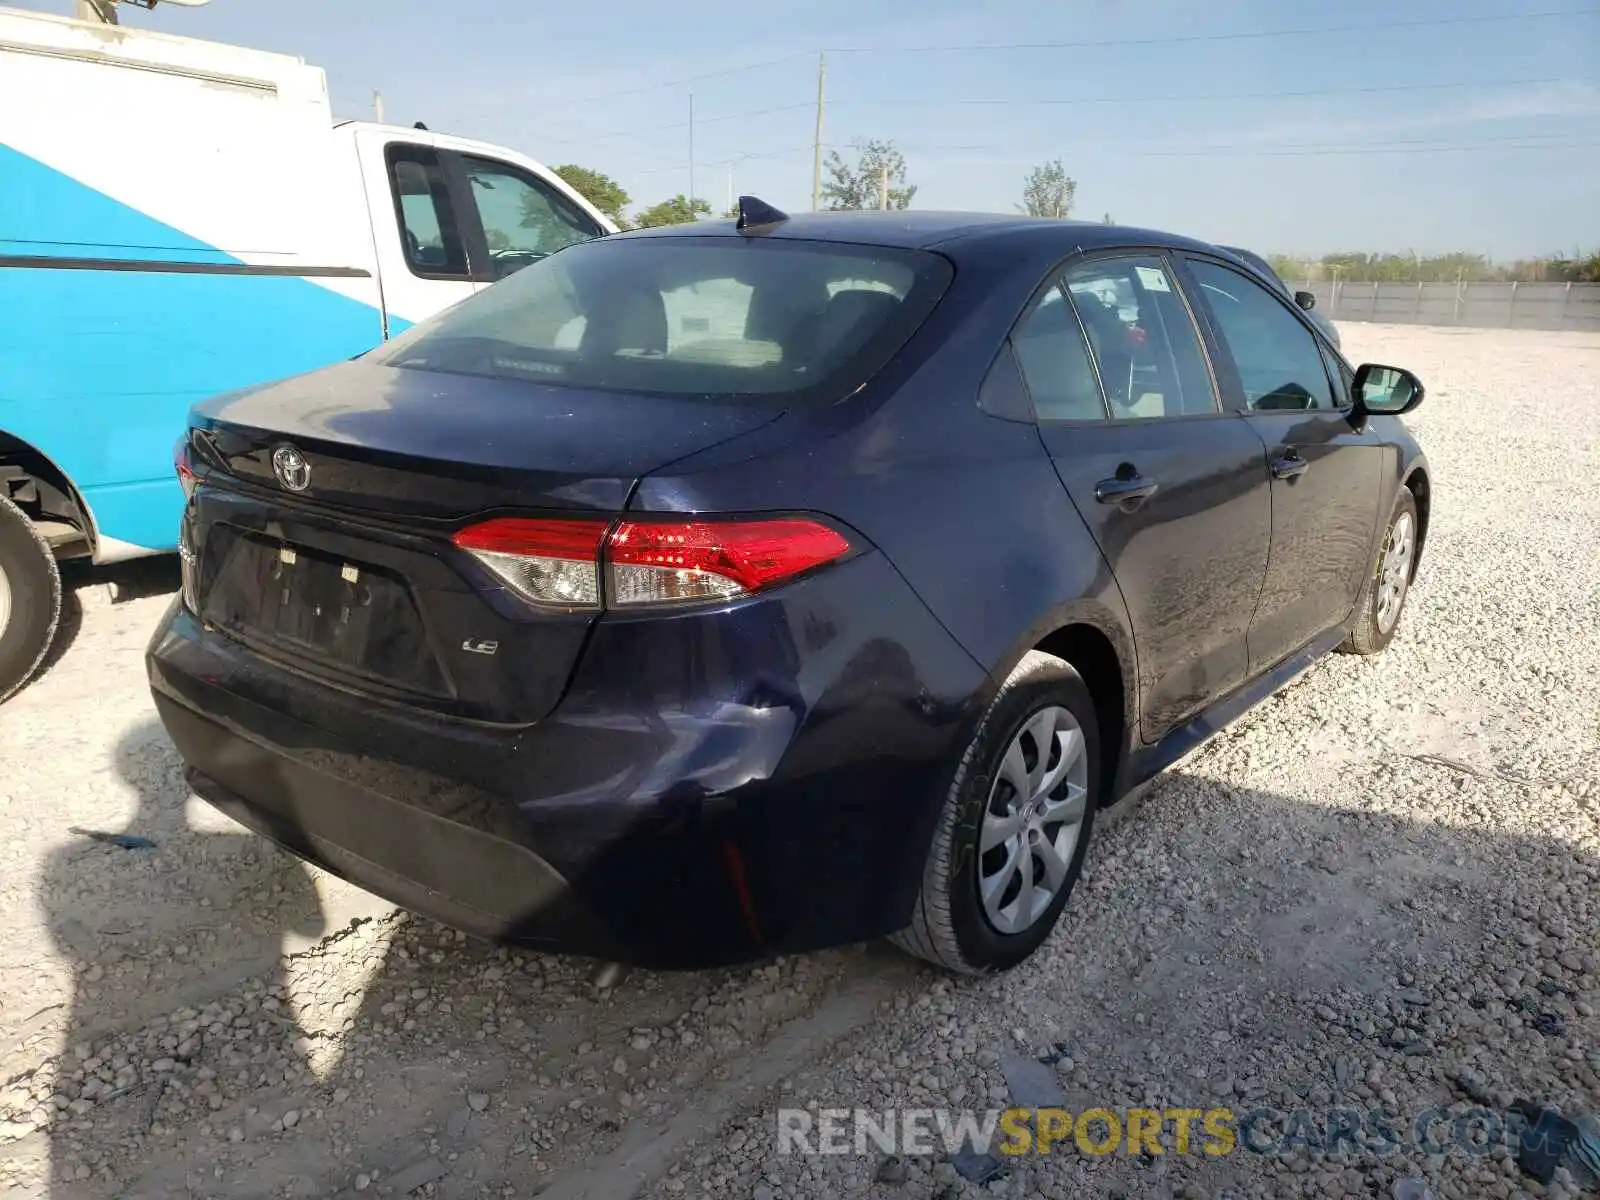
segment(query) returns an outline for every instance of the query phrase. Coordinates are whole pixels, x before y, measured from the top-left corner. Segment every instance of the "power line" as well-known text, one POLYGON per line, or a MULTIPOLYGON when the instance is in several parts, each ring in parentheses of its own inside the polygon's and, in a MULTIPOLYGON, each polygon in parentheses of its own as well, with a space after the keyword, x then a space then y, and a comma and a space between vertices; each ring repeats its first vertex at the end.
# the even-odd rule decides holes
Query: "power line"
MULTIPOLYGON (((810 142, 805 145, 793 147, 782 150, 752 154, 748 153, 709 161, 701 160, 698 165, 705 166, 726 166, 737 162, 754 161, 780 158, 805 151, 809 152, 814 148, 810 142)), ((680 162, 673 165, 650 168, 629 173, 635 177, 687 171, 689 166, 685 163, 680 162)))
POLYGON ((1416 19, 1360 24, 1222 33, 1021 43, 994 43, 974 45, 945 45, 860 47, 832 48, 825 52, 833 54, 919 53, 1097 48, 1210 43, 1391 30, 1396 29, 1513 22, 1600 14, 1600 8, 1591 7, 1515 14, 1498 14, 1416 19))
MULTIPOLYGON (((1152 103, 1190 103, 1243 100, 1325 97, 1481 88, 1554 85, 1565 83, 1593 83, 1587 79, 1546 78, 1511 80, 1473 80, 1361 87, 1185 95, 1175 94, 1130 97, 1008 98, 959 98, 955 97, 832 101, 829 107, 848 106, 934 107, 947 106, 1029 106, 1130 105, 1152 103)), ((688 123, 682 121, 655 126, 623 129, 569 138, 544 139, 550 144, 565 145, 617 139, 640 139, 659 132, 685 129, 688 123)), ((813 102, 807 101, 695 119, 697 126, 813 109, 813 102)))
MULTIPOLYGON (((1129 157, 1187 157, 1207 155, 1234 157, 1329 157, 1404 154, 1416 155, 1442 153, 1481 152, 1487 148, 1481 142, 1464 145, 1419 145, 1304 149, 1289 147, 1252 150, 1245 150, 1228 147, 1211 147, 1192 150, 1135 152, 1129 157)), ((1497 150, 1516 151, 1534 150, 1545 151, 1553 150, 1566 151, 1585 149, 1600 146, 1600 142, 1578 143, 1503 144, 1493 148, 1497 150)))
POLYGON ((541 105, 545 111, 567 108, 600 101, 643 94, 687 85, 691 83, 764 69, 794 61, 813 57, 812 51, 786 55, 781 57, 682 77, 672 80, 541 105))
MULTIPOLYGON (((973 45, 883 46, 857 46, 823 52, 845 54, 912 53, 943 53, 1039 49, 1104 48, 1256 40, 1399 29, 1538 20, 1600 14, 1600 8, 1593 7, 1522 13, 1430 18, 1351 25, 1221 33, 1027 43, 1000 43, 973 45)), ((814 58, 817 51, 805 51, 657 82, 566 100, 540 103, 542 111, 555 111, 612 99, 641 95, 814 58)))
MULTIPOLYGON (((620 138, 636 138, 658 132, 683 129, 689 127, 686 121, 640 128, 636 127, 596 134, 589 134, 571 138, 543 139, 551 144, 572 144, 620 138)), ((741 120, 804 109, 809 111, 814 105, 808 101, 695 119, 696 126, 736 120, 741 120)))
POLYGON ((1545 78, 1510 80, 1474 80, 1361 87, 1184 95, 1176 94, 1131 97, 1007 98, 896 98, 834 101, 834 105, 891 106, 1007 106, 1012 105, 1039 106, 1110 105, 1154 103, 1188 103, 1264 99, 1283 99, 1432 91, 1482 87, 1541 86, 1568 83, 1593 83, 1588 79, 1545 78))
MULTIPOLYGON (((1402 139, 1355 145, 1340 145, 1323 142, 1265 146, 1255 143, 1229 143, 1211 144, 1180 149, 1150 150, 1125 149, 1119 153, 1122 158, 1223 156, 1248 157, 1299 156, 1315 157, 1375 154, 1483 151, 1493 149, 1516 150, 1566 150, 1585 149, 1598 143, 1563 143, 1537 139, 1576 136, 1571 134, 1524 134, 1482 138, 1466 144, 1447 144, 1446 139, 1402 139)), ((956 152, 1015 153, 1017 147, 992 145, 929 145, 902 147, 906 154, 935 154, 956 152)), ((1102 144, 1114 141, 1126 146, 1125 139, 1096 139, 1102 144)))

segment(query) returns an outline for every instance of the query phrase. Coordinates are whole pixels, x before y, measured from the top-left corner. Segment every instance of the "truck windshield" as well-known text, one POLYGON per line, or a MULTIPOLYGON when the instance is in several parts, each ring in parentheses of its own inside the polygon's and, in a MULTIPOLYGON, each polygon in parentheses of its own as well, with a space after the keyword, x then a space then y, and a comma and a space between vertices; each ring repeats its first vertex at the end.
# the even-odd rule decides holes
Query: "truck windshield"
POLYGON ((934 253, 836 243, 720 236, 660 236, 596 240, 567 247, 408 331, 374 353, 375 360, 395 367, 528 380, 569 387, 702 396, 711 401, 782 397, 788 402, 850 390, 883 366, 933 310, 953 276, 949 262, 934 253))

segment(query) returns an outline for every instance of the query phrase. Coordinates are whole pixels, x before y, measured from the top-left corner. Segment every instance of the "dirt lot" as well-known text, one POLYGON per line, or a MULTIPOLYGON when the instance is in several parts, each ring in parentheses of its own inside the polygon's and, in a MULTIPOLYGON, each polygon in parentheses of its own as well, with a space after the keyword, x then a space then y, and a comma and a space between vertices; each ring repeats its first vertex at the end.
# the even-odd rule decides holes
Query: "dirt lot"
POLYGON ((1387 1105, 1401 1128, 1433 1106, 1505 1105, 1515 1098, 1600 1111, 1600 443, 1600 336, 1346 326, 1351 354, 1415 367, 1431 389, 1413 423, 1436 475, 1433 532, 1398 642, 1379 660, 1333 659, 1199 750, 1101 834, 1061 929, 1035 962, 1001 979, 953 983, 879 945, 700 975, 630 974, 602 989, 583 964, 488 950, 392 910, 279 854, 189 797, 145 692, 140 653, 174 583, 166 565, 78 576, 67 644, 45 676, 0 712, 0 892, 10 929, 0 948, 0 1195, 78 1197, 424 1195, 658 1196, 1389 1196, 1397 1181, 1426 1180, 1437 1197, 1576 1195, 1572 1179, 1533 1184, 1505 1154, 1347 1153, 1080 1155, 1005 1161, 1009 1175, 980 1188, 945 1158, 779 1156, 777 1107, 1000 1107, 1022 1090, 1019 1060, 1050 1058, 1045 1081, 1068 1107, 1309 1110, 1387 1105), (88 833, 137 834, 155 844, 127 850, 88 833))

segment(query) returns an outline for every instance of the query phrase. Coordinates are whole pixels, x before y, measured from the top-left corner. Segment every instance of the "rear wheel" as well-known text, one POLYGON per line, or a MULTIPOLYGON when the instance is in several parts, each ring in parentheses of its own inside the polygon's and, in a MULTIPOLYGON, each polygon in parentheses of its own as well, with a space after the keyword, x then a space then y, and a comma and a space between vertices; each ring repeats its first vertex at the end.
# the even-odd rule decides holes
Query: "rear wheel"
POLYGON ((54 555, 27 516, 8 499, 0 495, 0 701, 4 701, 29 679, 49 648, 59 616, 61 604, 61 583, 54 555))
POLYGON ((1391 642, 1397 629, 1414 570, 1419 528, 1416 500, 1408 488, 1402 487, 1375 563, 1367 578, 1356 611, 1356 621, 1340 650, 1349 653, 1368 655, 1379 653, 1391 642))
POLYGON ((999 690, 958 767, 934 833, 911 926, 893 938, 904 950, 950 970, 972 974, 1008 969, 1026 959, 1050 934, 1080 873, 1089 842, 1100 779, 1098 728, 1094 703, 1080 675, 1064 660, 1035 650, 1026 655, 999 690))

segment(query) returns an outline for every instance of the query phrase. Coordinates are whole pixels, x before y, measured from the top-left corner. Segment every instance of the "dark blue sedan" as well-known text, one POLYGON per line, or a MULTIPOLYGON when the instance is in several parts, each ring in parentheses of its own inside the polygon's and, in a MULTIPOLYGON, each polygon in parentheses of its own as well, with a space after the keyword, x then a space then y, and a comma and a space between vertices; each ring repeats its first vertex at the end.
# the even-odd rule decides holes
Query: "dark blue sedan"
POLYGON ((183 589, 149 646, 149 674, 160 714, 202 798, 296 853, 404 906, 484 937, 654 966, 712 965, 893 934, 910 951, 960 972, 1008 968, 1030 955, 1057 922, 1083 863, 1095 814, 1332 649, 1376 653, 1393 638, 1428 528, 1428 466, 1397 416, 1422 401, 1423 386, 1403 368, 1349 365, 1295 303, 1222 248, 1150 231, 1051 220, 915 213, 788 216, 747 198, 739 221, 628 233, 564 249, 354 361, 200 405, 177 452, 184 488, 183 589))

